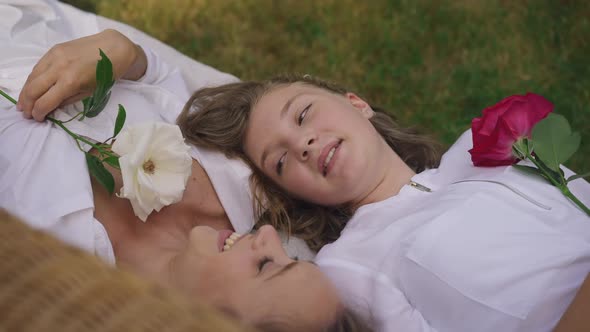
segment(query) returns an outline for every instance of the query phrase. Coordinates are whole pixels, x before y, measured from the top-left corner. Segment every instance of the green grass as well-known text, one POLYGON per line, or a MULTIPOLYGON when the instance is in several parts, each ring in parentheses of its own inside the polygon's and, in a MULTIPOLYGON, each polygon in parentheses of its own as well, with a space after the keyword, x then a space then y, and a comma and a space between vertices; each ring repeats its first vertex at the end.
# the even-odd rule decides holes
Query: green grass
POLYGON ((324 0, 320 1, 294 0, 273 1, 269 0, 176 0, 172 1, 148 0, 106 1, 92 0, 69 0, 74 4, 135 26, 168 43, 187 55, 244 79, 263 79, 282 72, 308 73, 339 82, 364 96, 374 104, 387 108, 404 124, 417 126, 432 133, 448 146, 469 126, 472 118, 481 114, 481 110, 507 96, 529 91, 543 95, 555 104, 555 111, 566 116, 575 129, 582 134, 582 147, 566 165, 580 172, 590 171, 590 2, 583 0, 494 1, 490 0, 324 0))

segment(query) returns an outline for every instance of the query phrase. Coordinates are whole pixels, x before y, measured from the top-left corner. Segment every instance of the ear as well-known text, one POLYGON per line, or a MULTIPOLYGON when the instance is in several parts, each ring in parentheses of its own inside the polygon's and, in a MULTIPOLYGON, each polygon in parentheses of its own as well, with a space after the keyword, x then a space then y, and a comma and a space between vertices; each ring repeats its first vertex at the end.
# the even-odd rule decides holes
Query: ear
POLYGON ((355 94, 351 92, 347 92, 345 95, 348 100, 352 106, 353 106, 367 119, 372 117, 373 116, 375 112, 374 112, 369 104, 361 98, 355 94))

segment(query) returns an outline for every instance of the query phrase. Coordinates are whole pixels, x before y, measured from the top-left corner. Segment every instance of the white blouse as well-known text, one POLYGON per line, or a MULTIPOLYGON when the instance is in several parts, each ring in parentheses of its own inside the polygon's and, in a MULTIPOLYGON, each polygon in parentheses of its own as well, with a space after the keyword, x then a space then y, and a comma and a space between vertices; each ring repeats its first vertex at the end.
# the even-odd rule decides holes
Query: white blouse
MULTIPOLYGON (((398 194, 386 200, 360 207, 337 241, 324 247, 317 256, 317 264, 334 281, 347 303, 371 320, 379 331, 469 331, 551 331, 556 324, 590 270, 590 218, 564 197, 559 190, 539 178, 522 173, 512 167, 475 168, 467 151, 471 148, 471 134, 468 130, 445 155, 439 168, 425 171, 413 177, 414 181, 430 188, 433 192, 425 192, 409 186, 404 186, 398 194)), ((590 185, 583 180, 575 180, 569 184, 573 192, 586 203, 590 204, 590 185)))

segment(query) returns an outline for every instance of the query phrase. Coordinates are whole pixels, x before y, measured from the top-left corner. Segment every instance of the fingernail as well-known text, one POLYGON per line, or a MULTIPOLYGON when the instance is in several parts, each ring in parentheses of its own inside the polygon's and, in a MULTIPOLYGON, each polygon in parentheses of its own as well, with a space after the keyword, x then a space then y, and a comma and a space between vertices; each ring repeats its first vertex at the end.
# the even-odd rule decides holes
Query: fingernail
POLYGON ((19 111, 22 111, 22 106, 19 101, 16 105, 16 109, 19 111))

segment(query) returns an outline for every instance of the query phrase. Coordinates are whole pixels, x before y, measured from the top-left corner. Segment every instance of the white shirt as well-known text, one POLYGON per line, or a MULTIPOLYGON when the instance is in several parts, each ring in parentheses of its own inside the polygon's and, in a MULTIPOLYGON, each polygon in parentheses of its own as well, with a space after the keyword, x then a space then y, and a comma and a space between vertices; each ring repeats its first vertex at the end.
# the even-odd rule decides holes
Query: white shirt
MULTIPOLYGON (((40 123, 27 119, 2 97, 0 101, 0 206, 19 216, 35 228, 46 230, 65 241, 100 256, 109 262, 114 263, 113 251, 105 229, 93 216, 93 201, 91 185, 83 153, 79 150, 71 137, 48 121, 40 123)), ((0 49, 0 88, 16 99, 32 67, 50 47, 57 43, 99 32, 102 28, 97 23, 97 16, 54 1, 24 0, 1 0, 0 6, 0 49)), ((112 135, 119 104, 125 105, 127 113, 126 126, 146 121, 164 121, 173 124, 189 96, 184 79, 178 69, 163 62, 149 49, 144 48, 148 59, 148 67, 145 76, 138 81, 118 81, 112 89, 112 95, 104 111, 98 117, 67 123, 68 129, 98 141, 103 141, 112 135)), ((252 205, 248 183, 250 172, 242 162, 225 158, 221 153, 191 147, 192 155, 205 169, 236 232, 246 233, 251 230, 253 223, 252 205)), ((192 88, 235 81, 234 77, 199 63, 194 75, 192 88)), ((54 113, 58 119, 66 120, 81 110, 81 102, 54 113)))
MULTIPOLYGON (((565 198, 559 190, 539 178, 523 174, 512 167, 481 168, 472 166, 468 152, 471 147, 471 134, 468 130, 443 157, 440 167, 417 174, 412 180, 432 189, 430 193, 405 185, 396 196, 379 202, 362 206, 348 223, 337 241, 324 247, 317 256, 318 265, 335 283, 347 303, 370 319, 379 331, 466 331, 551 331, 571 301, 590 269, 590 218, 565 198), (504 183, 519 192, 506 188, 504 183)), ((571 190, 588 205, 590 198, 590 185, 582 179, 570 183, 571 190)))

